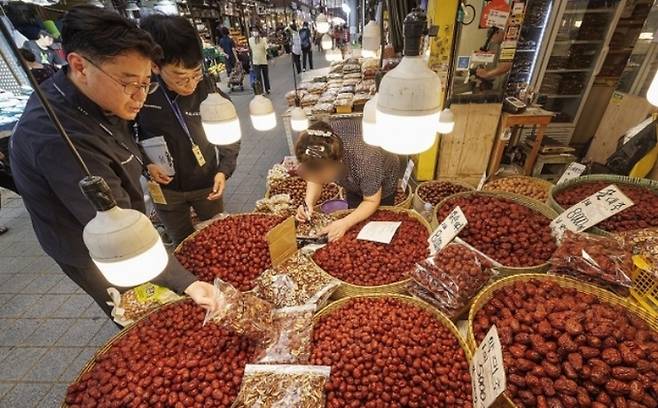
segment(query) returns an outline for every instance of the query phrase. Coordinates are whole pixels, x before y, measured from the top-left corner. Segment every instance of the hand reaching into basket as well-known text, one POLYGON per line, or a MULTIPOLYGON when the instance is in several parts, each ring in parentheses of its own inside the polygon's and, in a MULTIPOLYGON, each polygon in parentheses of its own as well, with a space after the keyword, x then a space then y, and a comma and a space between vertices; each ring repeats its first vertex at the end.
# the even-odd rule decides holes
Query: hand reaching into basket
POLYGON ((195 281, 185 289, 185 293, 191 297, 197 304, 212 313, 219 309, 220 305, 215 294, 216 288, 210 283, 199 281, 195 281))

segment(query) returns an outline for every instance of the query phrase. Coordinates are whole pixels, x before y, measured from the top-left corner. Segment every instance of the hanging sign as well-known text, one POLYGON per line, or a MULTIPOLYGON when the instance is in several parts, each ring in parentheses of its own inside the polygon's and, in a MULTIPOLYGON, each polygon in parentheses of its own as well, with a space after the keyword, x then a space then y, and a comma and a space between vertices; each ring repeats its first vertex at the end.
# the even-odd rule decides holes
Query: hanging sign
POLYGON ((504 28, 508 16, 510 12, 510 6, 506 0, 492 0, 483 7, 479 24, 480 29, 495 27, 504 28), (502 26, 500 25, 502 19, 502 26))
POLYGON ((430 252, 435 253, 441 250, 459 234, 468 223, 468 222, 463 212, 458 205, 441 223, 430 236, 428 240, 430 247, 430 252))
POLYGON ((473 408, 489 408, 496 400, 506 390, 506 378, 503 363, 502 348, 495 324, 491 328, 476 350, 470 365, 472 388, 473 408))
POLYGON ((483 51, 477 51, 472 53, 470 60, 471 60, 471 63, 480 64, 489 64, 494 62, 496 54, 494 53, 487 52, 483 51))

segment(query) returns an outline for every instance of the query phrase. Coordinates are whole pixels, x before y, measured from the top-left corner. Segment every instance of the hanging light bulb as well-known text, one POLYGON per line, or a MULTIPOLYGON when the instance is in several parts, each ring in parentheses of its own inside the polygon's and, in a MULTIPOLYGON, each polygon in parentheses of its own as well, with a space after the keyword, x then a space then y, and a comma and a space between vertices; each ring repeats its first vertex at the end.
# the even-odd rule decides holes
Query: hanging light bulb
POLYGON ((291 113, 291 126, 294 131, 299 132, 303 131, 308 129, 309 123, 308 119, 303 109, 299 107, 295 107, 291 113))
POLYGON ((374 94, 376 95, 368 101, 364 106, 363 110, 362 125, 362 133, 364 142, 370 145, 378 146, 377 130, 376 125, 376 109, 378 94, 374 94))
POLYGON ((173 1, 169 0, 160 0, 155 4, 154 9, 157 11, 163 14, 170 15, 178 15, 178 9, 176 5, 173 1))
POLYGON ((330 29, 330 25, 328 20, 325 14, 321 13, 316 17, 316 29, 318 33, 323 34, 327 33, 330 29))
POLYGON ((343 59, 341 50, 337 49, 330 49, 332 50, 327 50, 325 54, 325 59, 329 62, 338 62, 342 60, 343 59))
POLYGON ((321 46, 323 50, 330 50, 333 46, 333 39, 328 34, 324 34, 321 39, 321 46))
POLYGON ((657 71, 648 89, 646 97, 649 103, 650 103, 654 106, 658 107, 658 71, 657 71))
POLYGON ((376 57, 378 51, 380 47, 381 36, 380 35, 380 28, 374 20, 370 20, 368 24, 367 23, 363 30, 362 41, 362 56, 365 58, 371 58, 376 57))
POLYGON ((270 130, 276 127, 277 122, 273 104, 269 99, 262 95, 262 86, 260 81, 256 81, 255 88, 255 92, 256 94, 250 103, 249 106, 251 121, 254 128, 259 131, 265 131, 270 130))
POLYGON ((123 209, 118 207, 105 180, 96 176, 84 177, 80 184, 81 189, 97 210, 97 214, 85 227, 83 231, 83 240, 94 263, 109 283, 122 287, 135 286, 149 281, 158 276, 164 269, 168 262, 168 256, 160 237, 150 220, 141 212, 130 209, 123 209))
POLYGON ((454 115, 452 111, 448 107, 440 112, 439 118, 438 129, 438 133, 445 134, 450 134, 454 129, 455 124, 454 115))
POLYGON ((440 95, 441 83, 437 74, 430 70, 420 54, 421 39, 427 28, 427 19, 422 11, 415 9, 404 19, 404 56, 399 65, 384 76, 379 87, 379 96, 377 100, 376 119, 379 143, 385 150, 398 154, 418 154, 432 147, 436 139, 440 108, 440 95))
POLYGON ((200 104, 200 113, 204 130, 208 141, 216 145, 226 145, 235 143, 241 139, 241 132, 239 120, 235 107, 229 100, 223 97, 218 93, 212 93, 200 104))

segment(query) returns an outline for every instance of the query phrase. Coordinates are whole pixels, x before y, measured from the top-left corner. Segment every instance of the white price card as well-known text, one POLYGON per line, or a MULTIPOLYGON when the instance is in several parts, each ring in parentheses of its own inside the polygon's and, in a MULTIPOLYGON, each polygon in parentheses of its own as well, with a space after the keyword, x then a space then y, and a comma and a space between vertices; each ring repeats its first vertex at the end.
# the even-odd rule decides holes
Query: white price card
POLYGON ((496 400, 506 389, 506 378, 503 363, 502 349, 496 326, 494 324, 476 350, 471 363, 470 368, 472 383, 473 408, 486 408, 491 406, 496 400))
POLYGON ((566 230, 577 232, 583 231, 616 214, 634 205, 635 204, 614 185, 610 185, 588 197, 565 211, 552 221, 550 225, 554 235, 560 239, 566 230))
POLYGON ((401 222, 373 221, 365 225, 361 230, 357 236, 357 240, 365 240, 387 244, 390 243, 397 230, 401 224, 401 222))
POLYGON ((582 164, 576 162, 572 162, 567 168, 562 175, 556 184, 557 185, 575 178, 580 176, 586 168, 586 166, 582 164))
POLYGON ((402 190, 406 192, 407 188, 413 169, 415 165, 413 161, 414 160, 408 160, 408 163, 404 174, 401 183, 402 190))
POLYGON ((458 205, 443 221, 435 230, 428 239, 431 253, 436 253, 442 249, 457 236, 468 223, 468 222, 463 212, 458 205))

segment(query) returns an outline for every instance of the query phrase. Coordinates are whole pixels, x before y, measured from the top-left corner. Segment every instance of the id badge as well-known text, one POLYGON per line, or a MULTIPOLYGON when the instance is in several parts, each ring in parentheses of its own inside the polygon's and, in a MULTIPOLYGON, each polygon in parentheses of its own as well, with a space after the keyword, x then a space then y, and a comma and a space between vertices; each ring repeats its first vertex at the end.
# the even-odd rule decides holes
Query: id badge
POLYGON ((198 145, 194 144, 192 148, 193 153, 200 167, 203 167, 206 163, 206 161, 198 145))
POLYGON ((151 180, 147 182, 148 188, 149 193, 152 199, 155 204, 166 205, 167 203, 162 190, 160 184, 151 180))

